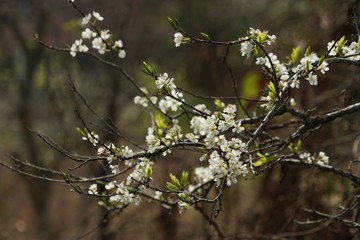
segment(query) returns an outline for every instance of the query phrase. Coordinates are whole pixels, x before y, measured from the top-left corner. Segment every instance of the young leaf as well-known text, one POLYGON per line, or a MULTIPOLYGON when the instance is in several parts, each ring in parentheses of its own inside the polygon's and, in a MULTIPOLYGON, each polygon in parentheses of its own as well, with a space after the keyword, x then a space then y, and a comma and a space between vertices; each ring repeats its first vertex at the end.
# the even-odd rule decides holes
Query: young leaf
POLYGON ((302 141, 299 139, 297 142, 295 149, 295 153, 297 153, 297 155, 300 151, 302 146, 302 141))
POLYGON ((343 46, 345 42, 346 44, 345 37, 344 35, 342 38, 341 36, 341 38, 338 42, 338 47, 340 50, 343 46))
POLYGON ((166 129, 167 125, 163 116, 161 115, 163 114, 157 113, 154 116, 154 122, 157 129, 162 129, 162 130, 166 129))
POLYGON ((151 66, 144 61, 143 62, 144 67, 145 65, 146 71, 144 71, 145 73, 151 76, 155 77, 157 76, 157 72, 155 67, 153 66, 151 66))
POLYGON ((176 186, 177 189, 180 189, 181 187, 180 181, 176 178, 176 176, 170 173, 170 175, 171 183, 176 186))
POLYGON ((60 172, 66 183, 69 183, 70 181, 70 179, 69 174, 62 171, 60 172))
POLYGON ((175 29, 173 30, 177 30, 178 28, 178 24, 177 20, 173 20, 172 18, 168 17, 167 16, 167 20, 170 25, 175 29))
POLYGON ((82 130, 80 129, 82 128, 76 127, 76 130, 78 134, 84 137, 85 135, 86 137, 86 133, 82 130))
POLYGON ((210 40, 210 38, 208 34, 201 32, 202 37, 207 40, 210 40))
POLYGON ((269 162, 266 156, 258 152, 257 154, 259 157, 259 159, 255 162, 253 164, 254 167, 259 167, 269 162))
POLYGON ((301 47, 295 47, 297 48, 293 48, 290 58, 291 63, 294 64, 297 60, 299 56, 300 48, 301 47))
POLYGON ((169 190, 174 191, 179 191, 180 190, 177 186, 170 182, 167 182, 166 185, 169 190))
POLYGON ((188 194, 186 194, 180 193, 182 194, 177 194, 177 198, 181 201, 187 203, 192 203, 191 199, 189 198, 188 194))
POLYGON ((270 81, 267 86, 268 86, 269 91, 273 93, 275 93, 276 92, 275 87, 273 83, 273 82, 270 81))
POLYGON ((358 36, 358 40, 356 44, 356 50, 358 50, 359 52, 360 48, 360 36, 358 36))
POLYGON ((145 171, 147 178, 151 178, 153 172, 152 168, 148 163, 145 168, 145 171))
POLYGON ((215 99, 214 102, 215 106, 220 110, 223 110, 225 108, 225 104, 219 99, 215 99))
POLYGON ((184 171, 183 170, 181 177, 180 184, 181 188, 183 188, 187 185, 188 181, 188 172, 184 171))

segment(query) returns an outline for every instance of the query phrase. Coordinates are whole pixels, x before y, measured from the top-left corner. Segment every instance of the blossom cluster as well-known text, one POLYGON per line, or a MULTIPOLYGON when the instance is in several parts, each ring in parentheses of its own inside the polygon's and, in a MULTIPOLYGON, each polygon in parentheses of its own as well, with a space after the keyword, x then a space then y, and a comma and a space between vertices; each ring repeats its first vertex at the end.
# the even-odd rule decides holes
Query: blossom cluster
POLYGON ((299 154, 299 158, 306 163, 310 164, 314 163, 320 165, 328 165, 329 163, 329 157, 323 152, 321 151, 317 154, 311 155, 310 153, 306 152, 302 152, 299 154))
POLYGON ((239 39, 242 40, 240 50, 242 56, 250 57, 253 54, 257 54, 258 49, 257 48, 258 46, 262 46, 266 44, 270 45, 275 42, 276 38, 276 36, 274 35, 270 35, 269 36, 268 31, 262 31, 258 29, 250 28, 249 28, 248 32, 248 36, 243 38, 239 39))
MULTIPOLYGON (((98 147, 98 155, 106 156, 109 170, 114 174, 118 174, 125 169, 132 170, 129 174, 126 180, 119 183, 115 180, 112 180, 106 183, 104 192, 99 193, 97 184, 90 184, 87 194, 99 196, 108 196, 106 201, 104 200, 100 201, 99 204, 108 207, 122 207, 132 203, 138 205, 141 201, 140 196, 136 194, 134 189, 131 185, 134 183, 145 183, 151 179, 153 162, 148 159, 143 157, 137 158, 133 158, 134 154, 133 150, 128 146, 123 145, 120 148, 116 147, 114 143, 111 143, 98 147), (121 163, 125 163, 122 166, 121 163)), ((137 187, 136 192, 146 191, 145 187, 137 187)), ((155 194, 159 197, 159 193, 155 194)))
POLYGON ((360 38, 359 36, 357 42, 354 41, 347 45, 347 40, 343 36, 339 41, 335 42, 336 41, 330 41, 327 46, 327 50, 329 51, 329 56, 337 56, 346 58, 350 60, 356 61, 360 61, 360 38))
POLYGON ((112 36, 107 29, 101 30, 96 29, 96 21, 103 21, 104 19, 98 12, 94 12, 88 14, 83 17, 81 21, 81 25, 85 28, 81 33, 81 38, 76 40, 70 47, 70 52, 71 56, 75 57, 79 53, 84 53, 89 51, 89 48, 85 41, 91 41, 91 45, 93 49, 97 50, 98 53, 102 55, 112 50, 112 51, 116 52, 119 58, 126 58, 126 52, 123 48, 123 40, 117 40, 115 41, 111 40, 112 36))
MULTIPOLYGON (((171 204, 176 203, 181 211, 191 207, 192 199, 201 193, 202 185, 212 182, 218 187, 225 185, 230 186, 249 174, 250 169, 253 171, 252 156, 258 155, 263 159, 265 164, 270 160, 270 156, 249 150, 251 146, 247 136, 252 137, 251 129, 244 130, 243 120, 238 117, 236 104, 226 104, 219 100, 215 101, 215 111, 204 104, 192 105, 187 103, 182 92, 177 88, 174 78, 165 73, 155 75, 156 94, 152 94, 145 88, 140 88, 143 96, 135 96, 134 103, 146 108, 151 105, 155 107, 151 126, 147 128, 147 133, 144 139, 146 146, 138 151, 125 145, 116 148, 115 143, 101 144, 97 135, 83 133, 83 138, 98 147, 98 155, 106 156, 108 167, 112 174, 129 173, 123 181, 119 182, 112 180, 106 184, 104 193, 99 193, 96 183, 89 186, 88 193, 94 195, 107 195, 108 201, 100 204, 121 207, 131 203, 138 204, 141 200, 138 193, 149 196, 153 199, 160 200, 171 204), (168 191, 157 191, 147 187, 152 180, 154 163, 150 156, 161 152, 163 156, 171 154, 173 148, 187 146, 195 148, 202 153, 188 185, 175 188, 177 199, 166 197, 168 191), (178 116, 185 113, 188 118, 188 122, 179 123, 178 116)), ((254 56, 256 64, 262 68, 268 74, 271 79, 268 84, 268 92, 259 99, 263 102, 261 106, 266 110, 271 110, 275 102, 290 88, 299 88, 301 80, 308 81, 310 85, 317 85, 318 81, 317 73, 323 74, 329 70, 328 63, 325 56, 319 56, 308 49, 302 58, 298 59, 299 51, 294 51, 290 61, 282 61, 273 53, 264 52, 265 47, 275 42, 277 36, 271 35, 266 31, 250 28, 246 37, 240 39, 240 54, 247 57, 254 56)), ((98 32, 85 29, 80 40, 75 45, 77 51, 85 51, 82 39, 93 39, 93 47, 101 54, 105 53, 109 44, 107 40, 112 37, 107 30, 98 32)), ((360 43, 352 43, 348 45, 344 42, 333 42, 328 44, 329 56, 336 56, 340 55, 354 58, 360 48, 360 43)), ((304 162, 322 165, 329 165, 329 158, 323 151, 313 155, 300 149, 301 145, 300 140, 295 148, 292 144, 291 151, 304 162)), ((176 48, 186 42, 182 34, 178 31, 174 36, 174 41, 176 48)), ((83 18, 83 24, 88 24, 92 17, 101 22, 102 17, 94 13, 83 18)), ((113 43, 118 49, 122 49, 122 42, 117 41, 113 43)), ((292 107, 297 105, 291 97, 290 103, 292 107)))
POLYGON ((252 54, 256 58, 255 63, 264 69, 264 71, 268 73, 272 79, 274 89, 269 89, 268 95, 262 96, 261 101, 266 102, 260 106, 267 110, 272 109, 273 105, 278 99, 278 97, 282 95, 290 88, 299 88, 301 79, 304 79, 308 81, 310 85, 318 85, 318 77, 316 73, 319 72, 323 74, 329 70, 328 63, 323 57, 319 57, 316 53, 312 52, 308 48, 303 57, 295 66, 295 61, 298 57, 298 51, 291 62, 281 62, 275 54, 270 52, 270 53, 265 52, 264 48, 264 44, 270 45, 275 42, 276 36, 272 35, 269 35, 267 31, 261 31, 257 29, 250 28, 248 32, 248 37, 242 38, 240 49, 241 54, 248 57, 252 54), (275 92, 275 89, 280 89, 281 92, 275 92), (262 49, 258 47, 262 45, 262 49))
MULTIPOLYGON (((236 106, 232 104, 220 104, 223 108, 221 112, 217 111, 213 113, 207 109, 204 104, 200 104, 193 107, 199 112, 205 115, 195 114, 190 121, 190 128, 193 132, 182 134, 182 130, 177 121, 173 121, 168 127, 159 127, 159 123, 154 127, 148 128, 148 133, 146 137, 146 142, 148 146, 148 150, 152 152, 163 147, 163 145, 167 146, 180 141, 187 141, 193 143, 199 143, 200 139, 202 144, 209 150, 210 154, 206 154, 200 159, 203 160, 209 155, 210 156, 208 169, 202 171, 208 176, 202 176, 198 176, 198 180, 202 180, 207 181, 210 177, 219 185, 222 179, 226 179, 226 184, 230 186, 231 184, 237 182, 236 178, 241 175, 244 176, 248 173, 247 165, 241 161, 240 157, 245 145, 239 138, 234 138, 228 139, 224 133, 229 131, 235 134, 241 133, 244 129, 240 120, 236 120, 236 106)), ((174 78, 169 77, 167 73, 163 73, 156 79, 155 83, 159 91, 171 91, 173 97, 176 86, 174 82, 174 78)), ((184 99, 178 100, 178 98, 170 97, 171 103, 174 106, 181 105, 184 99)), ((159 101, 159 107, 162 112, 166 114, 162 107, 161 102, 166 100, 166 98, 159 101)), ((177 94, 182 96, 181 91, 177 94)))

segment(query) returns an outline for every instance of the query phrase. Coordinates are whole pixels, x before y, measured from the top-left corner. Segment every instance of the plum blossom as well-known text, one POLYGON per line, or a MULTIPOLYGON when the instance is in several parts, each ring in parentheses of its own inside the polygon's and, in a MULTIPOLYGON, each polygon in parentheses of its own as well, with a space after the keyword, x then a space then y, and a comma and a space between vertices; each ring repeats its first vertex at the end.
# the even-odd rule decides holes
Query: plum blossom
POLYGON ((106 45, 101 37, 96 37, 98 38, 94 38, 94 40, 92 42, 92 46, 93 48, 98 50, 99 54, 104 54, 106 51, 106 45))
POLYGON ((103 40, 107 40, 108 39, 111 37, 111 33, 110 35, 109 30, 101 30, 100 33, 100 35, 103 40))
POLYGON ((174 35, 174 42, 176 47, 179 47, 181 44, 184 37, 180 32, 176 32, 174 35))
POLYGON ((103 21, 104 18, 97 12, 94 11, 92 14, 94 18, 95 18, 99 21, 103 21))
POLYGON ((93 195, 98 195, 97 184, 91 184, 88 190, 88 194, 93 195))
POLYGON ((78 51, 79 52, 86 52, 90 49, 84 44, 83 45, 83 40, 81 39, 77 40, 75 40, 75 41, 72 45, 70 49, 70 52, 71 56, 75 57, 78 51))
POLYGON ((87 25, 90 21, 92 16, 90 13, 88 14, 84 17, 82 19, 82 23, 81 21, 82 25, 87 25))
POLYGON ((81 33, 83 39, 90 39, 97 36, 97 33, 93 31, 88 28, 86 28, 82 33, 82 35, 81 33))
POLYGON ((158 89, 167 88, 171 90, 175 89, 176 87, 174 83, 174 78, 169 78, 168 74, 166 72, 162 74, 160 74, 160 75, 155 82, 156 85, 158 89))
POLYGON ((248 41, 244 41, 246 42, 242 42, 240 46, 240 51, 242 55, 243 56, 247 56, 245 57, 249 58, 253 49, 254 48, 252 43, 248 41))

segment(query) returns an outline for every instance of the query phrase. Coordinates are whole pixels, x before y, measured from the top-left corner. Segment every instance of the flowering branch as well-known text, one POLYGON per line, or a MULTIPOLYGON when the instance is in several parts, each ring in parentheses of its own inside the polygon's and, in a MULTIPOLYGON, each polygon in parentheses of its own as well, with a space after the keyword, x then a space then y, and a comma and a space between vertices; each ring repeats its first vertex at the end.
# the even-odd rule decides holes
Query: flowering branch
MULTIPOLYGON (((99 176, 80 176, 37 166, 11 157, 20 167, 0 162, 2 166, 25 175, 49 181, 69 184, 77 193, 98 198, 100 206, 110 211, 121 211, 128 206, 140 204, 143 198, 161 204, 166 208, 178 208, 181 213, 193 207, 212 225, 220 238, 225 237, 213 218, 222 210, 222 199, 226 189, 232 187, 242 180, 254 178, 276 165, 280 165, 284 176, 286 172, 284 165, 300 165, 332 173, 337 177, 345 179, 356 186, 360 186, 360 178, 352 173, 333 166, 330 162, 330 158, 324 151, 310 152, 302 145, 308 136, 318 131, 324 124, 360 111, 360 102, 354 103, 346 107, 326 112, 322 114, 317 112, 310 114, 310 109, 299 110, 291 93, 306 84, 310 87, 316 86, 322 74, 327 74, 332 64, 341 63, 359 66, 360 58, 360 36, 356 41, 348 42, 345 36, 329 42, 325 48, 327 54, 319 55, 307 48, 301 57, 300 48, 294 48, 287 60, 283 61, 276 55, 268 50, 268 46, 275 44, 277 36, 250 27, 245 36, 229 41, 216 41, 206 34, 201 32, 201 38, 191 35, 179 26, 178 22, 170 18, 169 22, 175 31, 174 38, 175 47, 180 47, 185 44, 202 44, 221 45, 226 47, 226 53, 222 61, 226 66, 232 80, 235 97, 204 97, 178 87, 174 78, 167 73, 158 74, 157 69, 144 62, 145 73, 151 77, 156 90, 152 92, 141 86, 122 66, 126 53, 122 40, 114 40, 109 30, 97 28, 96 23, 105 19, 97 12, 85 14, 73 1, 69 1, 81 16, 81 25, 84 29, 78 39, 68 48, 59 48, 45 43, 36 37, 39 44, 54 51, 67 52, 74 58, 80 53, 90 56, 98 61, 119 71, 141 95, 134 97, 134 103, 150 110, 151 125, 147 129, 143 143, 136 143, 125 137, 118 131, 118 137, 123 139, 129 145, 103 141, 100 136, 92 130, 77 111, 78 116, 83 126, 77 130, 83 140, 89 142, 96 150, 97 156, 80 156, 66 150, 39 132, 31 131, 52 148, 78 164, 68 171, 78 169, 95 161, 103 163, 105 175, 99 176), (237 46, 242 57, 251 58, 267 78, 267 84, 258 100, 241 97, 237 89, 234 76, 226 58, 230 46, 237 46), (194 153, 191 163, 191 172, 184 169, 180 175, 169 173, 169 180, 160 184, 153 181, 159 174, 155 172, 157 163, 172 155, 174 150, 181 152, 190 151, 194 153), (24 171, 20 166, 40 170, 55 177, 40 176, 24 171), (190 95, 199 99, 213 100, 212 104, 195 104, 187 99, 190 95), (240 100, 252 101, 258 105, 255 109, 247 109, 240 100), (208 215, 199 203, 212 205, 212 212, 208 215), (112 61, 106 60, 105 54, 110 54, 112 61), (231 99, 235 104, 225 103, 231 99), (285 129, 281 134, 278 130, 285 129)), ((334 219, 348 226, 358 228, 358 224, 343 217, 348 212, 355 208, 348 208, 338 215, 332 215, 315 211, 311 212, 325 218, 316 222, 321 224, 334 219)), ((92 113, 98 116, 72 84, 71 89, 77 94, 92 113)))

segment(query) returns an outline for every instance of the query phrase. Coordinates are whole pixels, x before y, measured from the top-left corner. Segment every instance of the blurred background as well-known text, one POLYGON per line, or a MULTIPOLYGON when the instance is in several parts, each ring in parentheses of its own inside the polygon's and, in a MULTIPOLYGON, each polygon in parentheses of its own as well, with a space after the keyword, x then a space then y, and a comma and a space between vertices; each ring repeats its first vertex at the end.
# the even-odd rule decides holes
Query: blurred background
MULTIPOLYGON (((33 129, 43 133, 70 151, 85 154, 96 154, 96 150, 82 141, 74 129, 81 124, 74 110, 79 110, 84 118, 89 121, 104 141, 118 141, 102 130, 99 121, 69 88, 69 82, 73 82, 88 104, 104 119, 109 119, 130 138, 142 143, 150 120, 149 112, 140 107, 134 107, 133 99, 138 93, 120 73, 84 55, 73 58, 67 53, 52 51, 37 44, 33 39, 33 34, 38 34, 41 40, 53 46, 68 47, 79 37, 79 15, 66 0, 0 0, 0 7, 0 145, 1 161, 11 163, 8 154, 41 166, 67 171, 76 164, 52 149, 28 130, 33 129)), ((327 42, 338 37, 347 18, 349 1, 323 0, 260 0, 256 1, 238 0, 202 0, 162 1, 156 0, 84 1, 76 0, 76 4, 86 13, 97 11, 106 19, 99 25, 110 30, 116 38, 123 39, 127 55, 123 66, 140 84, 151 88, 153 80, 143 73, 142 60, 155 65, 159 73, 166 72, 175 77, 178 86, 200 95, 215 96, 234 96, 231 77, 221 60, 226 48, 209 45, 185 45, 175 49, 173 38, 173 29, 167 24, 167 16, 178 19, 181 27, 190 33, 200 36, 200 32, 205 32, 214 40, 234 40, 245 35, 248 27, 259 28, 277 36, 277 43, 273 50, 282 60, 290 54, 293 47, 300 46, 303 51, 309 44, 314 51, 325 52, 327 42)), ((97 200, 73 193, 68 186, 34 179, 15 173, 0 167, 0 239, 76 239, 82 236, 86 239, 171 239, 216 239, 216 235, 205 219, 196 211, 190 211, 180 215, 175 211, 171 213, 156 204, 145 202, 137 207, 130 207, 106 224, 102 229, 91 232, 101 219, 101 212, 96 204, 97 200)), ((223 210, 216 220, 225 234, 244 238, 254 233, 270 234, 303 230, 302 226, 293 225, 293 220, 307 216, 300 208, 305 207, 328 211, 332 209, 354 191, 347 181, 323 179, 318 171, 291 167, 283 183, 279 184, 281 170, 275 167, 256 179, 241 182, 227 193, 223 201, 223 210)), ((357 68, 341 66, 335 68, 314 88, 305 87, 293 93, 299 108, 316 107, 325 111, 359 100, 359 77, 357 68)), ((354 141, 359 134, 359 116, 352 116, 328 125, 314 137, 310 137, 305 145, 312 151, 324 150, 336 166, 344 166, 353 158, 352 149, 354 141)), ((244 97, 258 97, 264 80, 261 73, 251 60, 240 57, 239 46, 232 46, 228 57, 228 61, 244 97)), ((190 154, 167 161, 159 161, 159 178, 167 178, 169 169, 176 169, 197 160, 190 154)), ((341 225, 335 225, 315 233, 323 239, 348 239, 349 230, 341 225)), ((87 165, 75 173, 90 175, 96 174, 96 169, 87 165)), ((354 29, 350 27, 345 30, 348 38, 354 38, 354 29)))

